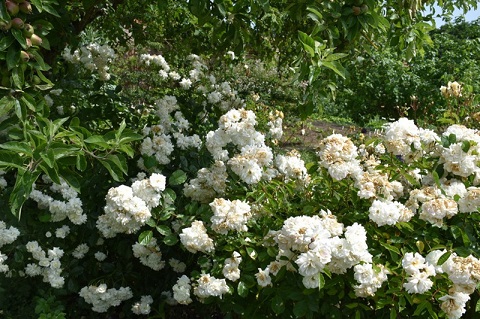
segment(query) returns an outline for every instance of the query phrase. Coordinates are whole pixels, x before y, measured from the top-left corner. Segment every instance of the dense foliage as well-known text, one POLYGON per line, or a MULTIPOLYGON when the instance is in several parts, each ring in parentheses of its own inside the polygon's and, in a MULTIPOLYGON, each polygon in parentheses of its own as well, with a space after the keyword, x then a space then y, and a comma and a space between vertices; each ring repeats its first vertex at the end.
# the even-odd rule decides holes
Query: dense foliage
POLYGON ((401 55, 387 48, 370 53, 360 54, 346 66, 350 76, 347 81, 343 82, 337 90, 337 96, 335 101, 326 106, 327 112, 352 118, 356 122, 364 125, 372 119, 372 115, 387 118, 398 118, 402 116, 408 116, 428 125, 439 124, 438 121, 452 124, 470 117, 475 121, 472 116, 477 111, 473 107, 478 104, 478 100, 473 101, 480 88, 479 68, 478 61, 480 57, 479 41, 480 37, 480 19, 469 23, 458 19, 455 24, 447 24, 431 33, 433 41, 432 46, 426 48, 425 55, 408 61, 401 55), (460 104, 450 105, 451 101, 443 96, 439 88, 449 82, 460 82, 463 87, 463 98, 460 104))
MULTIPOLYGON (((412 59, 428 36, 429 25, 423 21, 420 2, 374 1, 304 2, 293 7, 289 1, 164 1, 158 4, 139 1, 97 1, 2 0, 0 6, 0 93, 0 311, 5 318, 66 318, 222 316, 226 318, 313 318, 318 316, 335 318, 474 317, 480 308, 477 287, 480 280, 479 231, 480 138, 477 131, 456 124, 468 122, 469 114, 443 114, 439 132, 423 129, 404 117, 386 126, 381 134, 351 138, 335 134, 320 141, 313 158, 279 148, 285 114, 308 115, 336 89, 338 78, 347 78, 348 55, 356 49, 364 53, 383 37, 407 51, 406 61, 412 59)), ((467 93, 477 90, 453 81, 449 71, 440 83, 447 111, 464 104, 476 106, 467 93)), ((392 77, 403 67, 392 52, 378 59, 391 59, 392 77)), ((474 5, 475 1, 446 2, 445 8, 474 5)), ((405 86, 389 86, 403 91, 405 86)))

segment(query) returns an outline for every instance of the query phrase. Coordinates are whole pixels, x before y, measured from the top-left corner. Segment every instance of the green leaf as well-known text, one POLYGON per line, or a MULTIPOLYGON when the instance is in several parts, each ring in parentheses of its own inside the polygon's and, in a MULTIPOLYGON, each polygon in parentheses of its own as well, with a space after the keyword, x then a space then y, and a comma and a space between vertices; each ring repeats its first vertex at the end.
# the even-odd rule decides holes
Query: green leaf
POLYGON ((21 30, 13 28, 11 28, 12 35, 13 35, 18 42, 22 47, 22 48, 26 50, 27 48, 27 46, 26 39, 21 30))
POLYGON ((471 146, 471 143, 468 141, 463 141, 462 144, 462 152, 463 150, 466 154, 468 152, 471 146))
POLYGON ((36 7, 37 10, 41 13, 43 10, 43 6, 42 2, 44 1, 40 0, 30 0, 31 4, 36 7))
POLYGON ((176 198, 176 194, 172 189, 168 188, 166 188, 162 193, 164 198, 168 201, 173 203, 174 202, 176 198))
POLYGON ((167 236, 171 234, 172 232, 170 228, 171 227, 169 227, 165 225, 157 225, 156 228, 158 232, 162 235, 167 236))
POLYGON ((330 61, 322 60, 320 64, 330 69, 340 76, 344 79, 346 79, 347 70, 337 61, 330 61))
POLYGON ((271 305, 272 310, 278 315, 282 314, 285 310, 285 305, 282 299, 279 295, 274 295, 276 296, 272 298, 271 305))
POLYGON ((45 153, 45 151, 42 151, 40 154, 41 157, 47 165, 51 168, 53 168, 55 163, 55 155, 53 150, 52 149, 48 149, 45 153))
POLYGON ((6 20, 7 21, 11 19, 8 13, 7 12, 6 6, 4 1, 1 1, 0 4, 0 19, 6 20))
POLYGON ((25 158, 21 157, 18 153, 13 153, 9 151, 0 151, 0 167, 7 168, 11 168, 9 167, 20 169, 24 169, 23 162, 24 164, 25 158))
POLYGON ((308 301, 304 300, 302 300, 296 303, 295 304, 293 308, 293 312, 296 318, 300 318, 305 316, 309 311, 309 306, 308 301))
POLYGON ((7 66, 8 70, 12 70, 13 68, 17 66, 20 60, 20 50, 14 46, 10 46, 7 52, 6 58, 7 66))
POLYGON ((248 295, 249 291, 249 290, 246 284, 242 281, 241 281, 238 283, 237 290, 238 295, 244 298, 248 295))
POLYGON ((35 104, 36 102, 34 98, 28 94, 24 93, 21 98, 20 100, 32 111, 35 112, 36 110, 36 106, 35 104))
POLYGON ((12 151, 14 152, 26 154, 26 155, 31 156, 33 155, 32 151, 32 147, 27 143, 22 141, 23 142, 19 142, 11 141, 1 144, 0 143, 0 148, 12 151))
POLYGON ((178 185, 182 184, 187 180, 187 176, 185 172, 181 170, 176 170, 176 171, 172 173, 168 180, 169 185, 178 185))
POLYGON ((475 308, 475 312, 480 312, 480 299, 478 300, 477 300, 475 308))
POLYGON ((118 182, 123 181, 122 172, 119 168, 115 165, 112 166, 110 161, 104 160, 99 159, 99 161, 108 171, 110 175, 114 180, 118 182))
POLYGON ((31 51, 30 54, 31 55, 38 65, 36 68, 36 69, 44 71, 46 71, 50 70, 50 66, 49 65, 45 63, 43 58, 38 51, 31 51))
POLYGON ((9 201, 11 213, 20 220, 22 207, 25 202, 28 198, 32 190, 33 182, 34 184, 40 174, 40 171, 34 172, 26 170, 18 170, 17 177, 13 190, 10 196, 9 201))
POLYGON ((110 146, 105 140, 103 136, 97 135, 93 135, 84 140, 85 143, 92 144, 100 146, 104 148, 110 148, 110 146))
POLYGON ((437 262, 437 265, 440 266, 444 264, 450 257, 451 256, 451 252, 449 251, 445 252, 447 253, 442 254, 442 256, 440 256, 437 262))
POLYGON ((305 33, 300 31, 298 31, 298 36, 300 41, 303 45, 304 48, 307 53, 309 53, 310 57, 314 57, 315 55, 315 40, 305 33))
POLYGON ((323 289, 325 286, 325 279, 322 273, 319 273, 318 276, 319 287, 318 288, 319 291, 323 289))
POLYGON ((49 4, 48 4, 44 2, 43 5, 43 10, 59 18, 61 17, 58 13, 54 8, 54 7, 49 4))
POLYGON ((5 36, 0 39, 0 51, 4 51, 9 48, 12 43, 13 43, 15 39, 13 37, 5 36))
POLYGON ((46 166, 46 163, 40 163, 39 166, 42 170, 53 182, 57 184, 61 184, 60 176, 58 174, 58 167, 55 165, 50 166, 47 164, 46 166))
POLYGON ((87 163, 85 155, 82 153, 78 153, 76 159, 76 169, 83 172, 87 167, 87 163))
POLYGON ((148 231, 144 231, 139 235, 138 239, 138 243, 142 244, 140 245, 145 245, 149 244, 151 240, 153 237, 153 232, 150 230, 146 230, 148 231))
POLYGON ((124 131, 121 135, 119 139, 119 144, 132 142, 133 141, 143 140, 143 135, 137 134, 130 131, 124 131))
POLYGON ((397 319, 397 314, 395 308, 391 308, 390 313, 390 319, 397 319))
POLYGON ((23 70, 19 67, 14 67, 12 71, 12 78, 15 85, 18 89, 22 89, 24 85, 24 74, 23 70))
POLYGON ((164 243, 168 246, 174 246, 178 241, 178 237, 173 233, 167 236, 163 239, 163 243, 164 243))
POLYGON ((387 249, 388 250, 395 253, 395 254, 400 255, 401 255, 401 254, 400 250, 396 247, 389 244, 385 242, 379 241, 380 245, 387 249))
POLYGON ((15 99, 10 96, 5 96, 1 99, 0 100, 0 117, 1 117, 8 113, 15 105, 15 99))

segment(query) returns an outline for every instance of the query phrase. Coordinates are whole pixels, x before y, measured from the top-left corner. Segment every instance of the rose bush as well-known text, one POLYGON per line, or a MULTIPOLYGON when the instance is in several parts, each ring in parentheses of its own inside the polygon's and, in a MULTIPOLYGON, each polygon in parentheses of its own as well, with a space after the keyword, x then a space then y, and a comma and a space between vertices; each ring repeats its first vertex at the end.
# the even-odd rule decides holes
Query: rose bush
MULTIPOLYGON (((65 50, 52 69, 43 61, 38 42, 27 45, 30 33, 6 28, 0 41, 1 60, 6 70, 1 89, 5 94, 0 101, 0 181, 2 217, 0 224, 0 309, 6 318, 91 318, 147 316, 157 318, 220 314, 227 318, 356 317, 403 318, 415 317, 450 318, 473 317, 480 308, 477 287, 480 278, 478 252, 480 192, 480 133, 457 123, 440 132, 420 128, 406 117, 387 125, 381 135, 350 138, 335 133, 319 142, 315 160, 306 163, 299 151, 285 152, 276 145, 282 134, 283 113, 270 108, 270 116, 254 114, 254 98, 247 105, 231 83, 215 76, 201 56, 191 54, 179 69, 160 55, 141 51, 128 57, 152 76, 142 88, 152 88, 152 96, 141 106, 122 99, 120 81, 109 67, 118 56, 107 43, 82 41, 77 48, 65 50), (59 81, 56 86, 43 74, 46 70, 59 81)), ((52 25, 42 18, 56 12, 52 1, 33 1, 31 10, 16 11, 2 4, 1 20, 23 19, 40 31, 45 49, 52 25)))

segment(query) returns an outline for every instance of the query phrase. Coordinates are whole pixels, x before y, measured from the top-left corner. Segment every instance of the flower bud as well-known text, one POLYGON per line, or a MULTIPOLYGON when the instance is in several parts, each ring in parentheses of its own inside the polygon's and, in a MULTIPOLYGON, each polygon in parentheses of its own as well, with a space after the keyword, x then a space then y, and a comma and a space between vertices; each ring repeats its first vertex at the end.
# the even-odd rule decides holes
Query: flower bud
POLYGON ((16 29, 23 29, 24 27, 24 23, 22 19, 18 18, 14 18, 13 20, 12 18, 11 24, 12 22, 12 27, 16 29))
POLYGON ((30 38, 32 45, 37 46, 41 46, 43 42, 42 38, 35 34, 32 34, 32 36, 30 38))
POLYGON ((5 3, 7 10, 11 16, 16 16, 18 14, 19 10, 19 5, 17 3, 7 0, 5 2, 5 3))
POLYGON ((32 12, 32 7, 30 2, 26 1, 24 2, 19 4, 19 7, 20 11, 26 14, 31 14, 32 12))

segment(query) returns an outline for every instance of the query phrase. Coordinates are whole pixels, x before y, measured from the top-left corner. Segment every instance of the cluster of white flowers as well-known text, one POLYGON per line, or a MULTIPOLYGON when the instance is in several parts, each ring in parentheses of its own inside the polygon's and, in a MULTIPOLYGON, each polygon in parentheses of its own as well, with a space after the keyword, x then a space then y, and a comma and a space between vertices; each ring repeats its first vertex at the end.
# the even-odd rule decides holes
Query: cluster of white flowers
POLYGON ((185 248, 189 251, 193 253, 200 251, 205 253, 209 253, 214 251, 214 243, 212 239, 208 236, 207 231, 202 221, 197 220, 192 222, 191 227, 186 228, 182 229, 182 232, 179 236, 181 242, 185 248))
POLYGON ((459 213, 468 213, 477 211, 479 206, 479 199, 480 193, 477 187, 471 187, 467 190, 465 186, 461 181, 454 179, 447 180, 443 179, 440 182, 440 188, 436 185, 428 186, 428 184, 420 188, 410 191, 410 196, 405 205, 414 212, 420 210, 419 218, 425 220, 438 227, 442 226, 445 218, 449 219, 459 213))
POLYGON ((169 264, 173 271, 178 272, 176 273, 181 273, 185 272, 186 266, 186 264, 185 263, 178 260, 174 258, 170 258, 169 260, 169 264))
POLYGON ((387 150, 393 154, 402 157, 402 159, 409 163, 414 161, 426 155, 428 155, 435 151, 435 145, 440 139, 437 134, 430 130, 419 128, 415 125, 414 121, 406 118, 400 118, 398 121, 385 125, 384 142, 387 150))
POLYGON ((193 301, 191 298, 190 293, 191 287, 190 280, 186 275, 182 275, 177 281, 175 285, 172 287, 173 293, 173 298, 180 304, 186 305, 191 303, 193 301))
POLYGON ((440 88, 441 94, 445 97, 458 97, 462 96, 461 91, 461 86, 458 82, 454 81, 454 82, 449 81, 447 85, 448 86, 441 86, 440 88))
MULTIPOLYGON (((13 243, 17 238, 20 234, 19 230, 11 225, 8 229, 5 223, 6 222, 0 221, 0 248, 1 248, 5 245, 13 243)), ((0 272, 8 272, 9 268, 8 265, 4 264, 5 260, 6 262, 7 258, 8 257, 0 252, 0 272)))
POLYGON ((132 290, 128 287, 121 287, 117 289, 112 288, 108 289, 106 284, 101 284, 98 286, 88 286, 82 288, 79 293, 80 297, 84 298, 85 302, 86 302, 92 305, 92 310, 96 312, 101 313, 107 312, 108 308, 120 305, 121 302, 129 299, 133 297, 132 290))
POLYGON ((55 234, 56 237, 58 238, 62 238, 62 239, 66 238, 66 237, 70 232, 70 227, 66 225, 64 225, 61 227, 56 229, 55 234))
POLYGON ((160 270, 165 267, 165 263, 162 259, 162 254, 158 245, 156 238, 152 238, 148 244, 144 245, 139 243, 135 243, 132 247, 133 253, 135 257, 140 259, 140 261, 143 265, 147 266, 156 271, 160 270))
POLYGON ((250 206, 249 204, 243 201, 237 200, 232 201, 221 198, 218 198, 209 204, 214 214, 211 218, 212 228, 215 232, 226 235, 229 230, 243 231, 247 231, 248 229, 246 225, 248 221, 252 216, 250 206))
POLYGON ((287 182, 291 180, 302 182, 304 184, 309 184, 310 177, 305 166, 305 162, 301 159, 299 151, 293 150, 285 155, 278 154, 275 158, 275 165, 281 175, 284 176, 285 181, 287 182))
POLYGON ((165 188, 166 179, 162 174, 153 173, 149 178, 135 181, 131 187, 124 185, 114 188, 109 189, 106 199, 106 205, 104 209, 104 214, 100 216, 97 221, 97 227, 105 238, 110 238, 114 237, 119 233, 125 233, 129 234, 136 231, 147 222, 151 215, 150 209, 157 207, 160 203, 161 193, 165 188))
POLYGON ((82 204, 81 200, 78 197, 78 192, 63 180, 61 180, 61 184, 53 183, 49 177, 43 174, 42 179, 46 185, 50 184, 48 189, 55 194, 60 194, 63 200, 55 199, 51 196, 46 194, 43 192, 36 189, 36 184, 33 185, 33 189, 30 195, 31 199, 37 202, 40 209, 48 209, 51 214, 51 221, 54 222, 62 221, 68 217, 68 218, 73 224, 80 225, 86 222, 87 218, 86 214, 83 213, 82 204))
MULTIPOLYGON (((145 136, 140 149, 141 155, 154 156, 158 163, 162 165, 170 163, 171 159, 171 154, 174 150, 176 145, 179 149, 184 150, 191 148, 201 149, 202 143, 200 138, 196 133, 190 136, 186 135, 191 125, 181 112, 178 111, 179 107, 175 96, 168 95, 156 101, 155 109, 155 113, 158 119, 158 124, 143 129, 143 135, 145 136), (175 112, 172 117, 172 112, 175 112)), ((142 167, 142 161, 138 164, 142 167)))
POLYGON ((81 259, 84 258, 87 253, 88 253, 89 249, 88 245, 84 243, 82 243, 76 247, 72 253, 72 256, 77 259, 81 259))
POLYGON ((380 200, 374 200, 369 210, 369 218, 379 226, 388 225, 393 225, 399 222, 408 222, 415 215, 412 211, 401 203, 396 201, 380 200))
POLYGON ((382 265, 373 265, 370 263, 366 263, 364 264, 359 264, 354 266, 354 277, 357 282, 359 282, 359 285, 354 286, 355 291, 355 295, 359 297, 363 297, 374 296, 376 291, 378 290, 387 279, 387 275, 391 272, 382 265))
POLYGON ((188 183, 184 185, 184 195, 202 203, 208 203, 214 199, 215 197, 224 195, 226 190, 226 183, 228 176, 225 163, 221 161, 215 161, 210 168, 203 168, 198 171, 196 178, 192 179, 188 183))
MULTIPOLYGON (((404 187, 401 182, 397 181, 390 181, 388 174, 379 171, 371 167, 367 167, 367 170, 358 174, 354 178, 355 182, 355 186, 358 190, 357 194, 361 198, 365 198, 384 199, 390 201, 400 197, 403 193, 404 187)), ((369 162, 365 165, 369 165, 372 163, 369 162)))
POLYGON ((326 269, 331 273, 342 274, 355 265, 362 263, 372 263, 372 256, 368 251, 366 232, 363 226, 356 223, 345 228, 330 212, 321 211, 320 215, 291 217, 286 219, 281 230, 272 233, 279 249, 275 270, 271 272, 271 265, 259 272, 259 276, 268 278, 269 272, 273 274, 278 271, 279 266, 282 267, 282 259, 294 260, 297 265, 298 273, 303 276, 303 284, 308 288, 317 288, 319 284, 318 276, 326 269), (339 237, 343 234, 344 238, 339 237))
POLYGON ((430 264, 421 254, 417 253, 406 253, 402 260, 402 266, 408 276, 407 281, 403 285, 407 292, 411 294, 417 293, 422 294, 430 290, 433 285, 433 281, 429 278, 436 276, 436 270, 434 265, 430 264))
POLYGON ((163 71, 168 72, 170 71, 170 67, 163 56, 159 55, 144 54, 140 54, 140 61, 144 63, 148 66, 151 64, 154 64, 160 66, 163 71))
POLYGON ((331 177, 337 180, 341 180, 350 175, 356 175, 361 172, 360 163, 357 158, 358 156, 357 148, 350 139, 339 134, 333 134, 321 140, 317 154, 320 160, 319 165, 327 169, 331 177))
POLYGON ((59 288, 63 287, 65 279, 61 275, 61 271, 62 273, 60 258, 63 256, 64 252, 63 250, 57 247, 48 250, 47 253, 39 246, 38 242, 34 241, 31 241, 26 244, 27 251, 31 253, 34 259, 38 261, 38 264, 34 263, 31 263, 26 266, 25 271, 26 275, 30 276, 34 276, 43 275, 43 282, 48 282, 54 288, 59 288))
POLYGON ((265 168, 271 166, 273 162, 273 154, 271 148, 265 145, 265 136, 255 129, 256 121, 256 115, 251 111, 243 109, 233 109, 224 114, 219 120, 219 129, 209 132, 206 137, 206 144, 207 148, 215 160, 224 161, 227 163, 234 173, 238 175, 245 183, 250 184, 258 183, 263 178, 272 178, 264 172, 265 168), (239 154, 232 154, 226 149, 227 145, 233 145, 239 154))
POLYGON ((449 140, 451 140, 450 136, 454 136, 454 142, 447 147, 443 147, 440 158, 445 170, 461 177, 468 177, 474 174, 477 184, 480 183, 480 136, 479 132, 461 125, 452 125, 441 135, 449 140))
POLYGON ((283 134, 283 121, 284 115, 282 111, 276 110, 274 113, 272 112, 269 113, 269 123, 268 121, 267 125, 269 128, 268 136, 274 140, 279 140, 282 138, 283 134))
POLYGON ((95 259, 100 262, 104 261, 107 257, 108 256, 104 253, 100 251, 97 251, 94 255, 95 259))
POLYGON ((438 299, 442 301, 441 308, 447 315, 449 319, 459 319, 466 311, 466 304, 470 299, 470 295, 475 292, 477 287, 480 282, 480 260, 472 256, 463 257, 459 257, 456 253, 452 253, 444 263, 439 267, 438 262, 439 258, 447 251, 434 250, 427 255, 426 259, 433 265, 439 274, 446 273, 453 284, 448 294, 438 299))
POLYGON ((150 313, 151 311, 151 306, 150 306, 153 302, 153 298, 149 295, 145 296, 142 296, 140 302, 136 302, 132 307, 132 311, 134 314, 141 315, 146 315, 150 313))
POLYGON ((70 47, 66 47, 62 55, 65 60, 71 63, 76 64, 82 64, 84 68, 92 72, 97 71, 99 76, 99 80, 106 81, 110 79, 109 68, 108 64, 116 57, 114 50, 109 46, 105 44, 100 46, 98 43, 90 43, 89 45, 83 46, 71 53, 70 47))
POLYGON ((209 274, 202 274, 196 283, 193 290, 194 294, 201 300, 207 298, 211 296, 223 298, 222 297, 224 294, 229 292, 229 288, 227 284, 225 279, 218 279, 214 277, 209 274))
POLYGON ((238 280, 240 277, 240 271, 239 266, 242 261, 242 257, 241 256, 238 252, 234 251, 231 258, 226 258, 224 262, 224 266, 222 272, 224 277, 234 282, 238 280))

